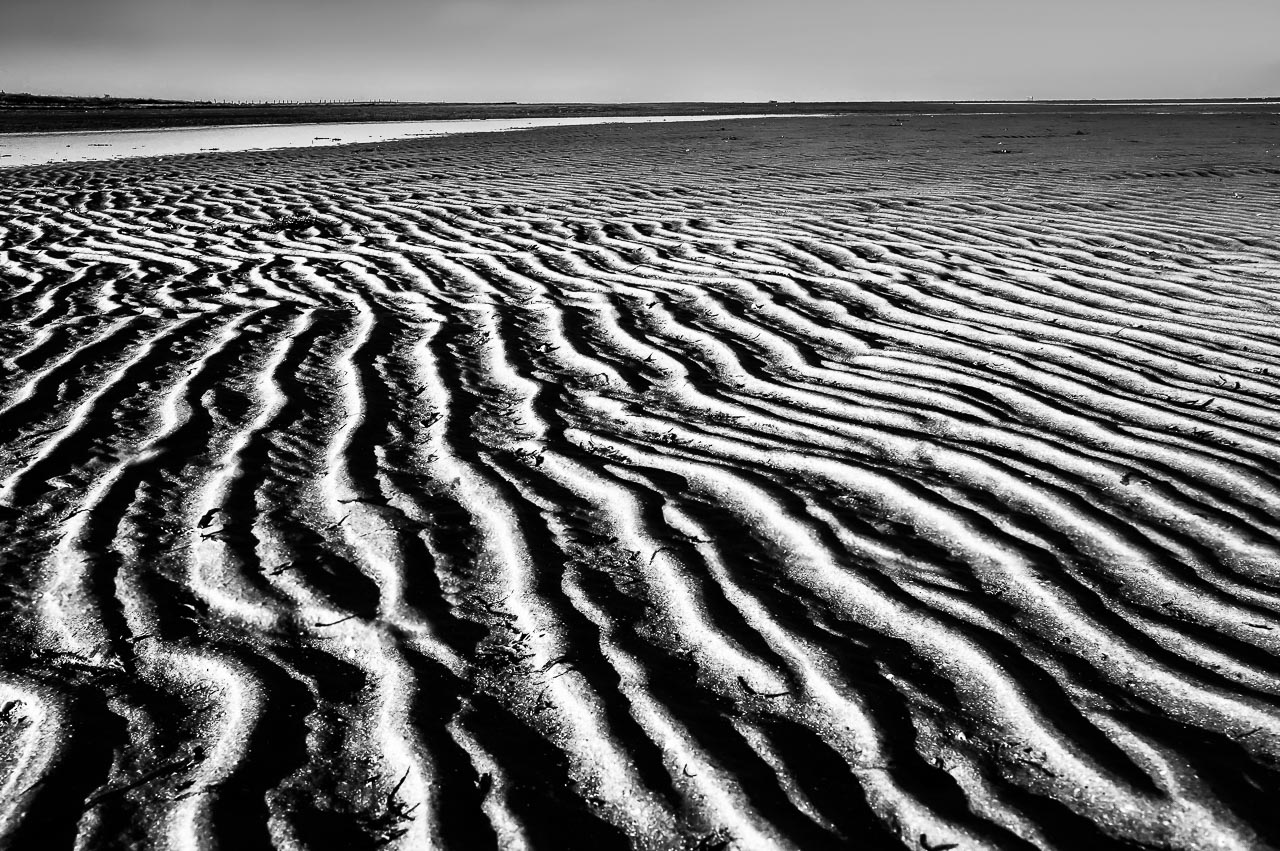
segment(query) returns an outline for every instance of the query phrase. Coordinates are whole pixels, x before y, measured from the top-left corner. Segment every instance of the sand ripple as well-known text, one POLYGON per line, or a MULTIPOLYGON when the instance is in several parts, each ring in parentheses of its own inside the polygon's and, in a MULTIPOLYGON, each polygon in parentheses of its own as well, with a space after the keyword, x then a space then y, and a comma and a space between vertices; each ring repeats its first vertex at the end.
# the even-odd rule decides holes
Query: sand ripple
POLYGON ((7 319, 0 332, 0 521, 5 579, 0 594, 0 843, 15 847, 569 847, 1254 848, 1280 844, 1269 812, 1280 783, 1280 161, 1261 153, 1265 134, 1206 117, 1172 118, 1164 129, 1099 117, 1081 134, 1067 118, 1004 117, 999 140, 981 119, 920 119, 910 128, 846 119, 575 129, 524 135, 13 170, 0 177, 0 282, 7 319))

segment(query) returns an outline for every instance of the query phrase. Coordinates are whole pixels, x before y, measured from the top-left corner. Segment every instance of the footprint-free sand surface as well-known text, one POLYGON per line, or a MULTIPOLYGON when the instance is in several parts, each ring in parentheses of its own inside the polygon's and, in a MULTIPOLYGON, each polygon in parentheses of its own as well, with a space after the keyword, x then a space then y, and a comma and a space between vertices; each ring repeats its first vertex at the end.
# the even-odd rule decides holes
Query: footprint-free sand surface
POLYGON ((236 152, 378 142, 463 133, 502 132, 560 126, 578 126, 617 123, 647 123, 671 121, 723 121, 746 117, 739 115, 685 116, 623 116, 540 117, 451 120, 287 124, 65 132, 37 132, 0 134, 0 168, 138 157, 160 157, 213 151, 236 152))
POLYGON ((578 127, 340 147, 5 169, 0 183, 0 845, 12 848, 561 848, 1255 849, 1280 845, 1274 812, 1280 781, 1280 152, 1274 116, 1023 115, 818 118, 578 127))

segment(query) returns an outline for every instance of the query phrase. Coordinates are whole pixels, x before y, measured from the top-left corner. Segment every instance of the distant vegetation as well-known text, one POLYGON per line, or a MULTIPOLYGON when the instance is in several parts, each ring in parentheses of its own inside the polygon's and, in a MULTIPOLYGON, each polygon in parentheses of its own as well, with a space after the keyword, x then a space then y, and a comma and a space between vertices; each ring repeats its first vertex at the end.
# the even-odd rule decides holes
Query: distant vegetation
MULTIPOLYGON (((287 106, 318 106, 341 105, 347 106, 394 105, 398 102, 390 101, 326 100, 319 101, 221 100, 203 100, 197 101, 156 98, 119 98, 108 95, 94 96, 79 96, 42 95, 27 93, 12 93, 0 91, 0 107, 19 107, 53 109, 82 109, 151 108, 166 106, 197 108, 287 106)), ((515 101, 505 103, 515 105, 515 101)))
POLYGON ((0 107, 69 108, 73 109, 139 107, 147 107, 161 105, 188 105, 186 101, 148 98, 117 98, 106 95, 98 97, 39 95, 27 93, 18 93, 0 92, 0 107))

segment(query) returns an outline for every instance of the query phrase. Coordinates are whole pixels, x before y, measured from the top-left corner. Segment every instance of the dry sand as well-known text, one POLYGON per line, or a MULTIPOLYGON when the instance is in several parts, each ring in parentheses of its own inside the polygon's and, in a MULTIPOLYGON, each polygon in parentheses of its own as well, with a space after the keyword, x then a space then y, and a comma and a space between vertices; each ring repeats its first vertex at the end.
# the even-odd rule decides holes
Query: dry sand
POLYGON ((1280 156, 1274 116, 1029 116, 781 120, 577 128, 336 148, 38 167, 0 171, 0 487, 0 846, 16 848, 921 848, 1262 848, 1280 843, 1273 815, 1280 774, 1280 156))

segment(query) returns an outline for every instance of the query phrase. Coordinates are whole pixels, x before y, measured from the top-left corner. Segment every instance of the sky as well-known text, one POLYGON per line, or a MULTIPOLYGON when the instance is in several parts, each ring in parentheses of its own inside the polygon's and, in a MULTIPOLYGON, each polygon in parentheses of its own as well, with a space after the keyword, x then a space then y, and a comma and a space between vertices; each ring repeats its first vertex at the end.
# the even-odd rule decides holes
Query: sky
POLYGON ((1280 95, 1280 0, 668 0, 48 0, 0 0, 0 91, 203 99, 597 102, 662 101, 811 101, 1261 97, 1280 95))

